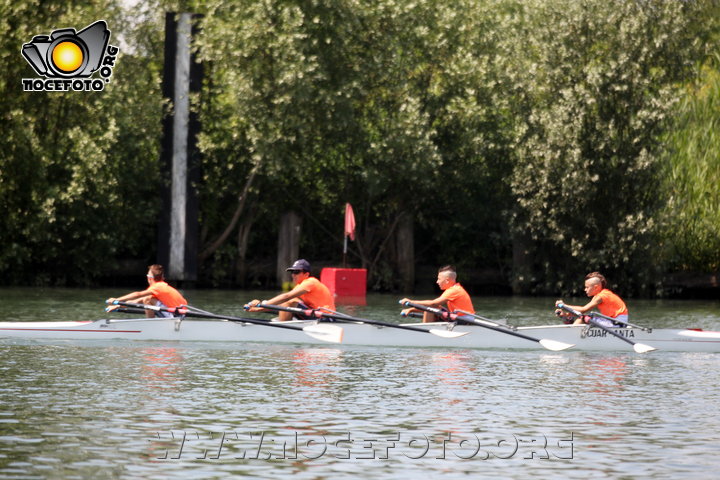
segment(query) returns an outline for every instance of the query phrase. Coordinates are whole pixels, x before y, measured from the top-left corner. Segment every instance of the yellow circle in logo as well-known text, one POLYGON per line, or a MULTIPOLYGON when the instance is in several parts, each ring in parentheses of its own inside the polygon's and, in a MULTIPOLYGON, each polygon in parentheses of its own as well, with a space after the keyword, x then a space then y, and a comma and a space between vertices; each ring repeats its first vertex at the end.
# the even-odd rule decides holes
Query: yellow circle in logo
POLYGON ((79 69, 83 62, 83 53, 78 45, 69 41, 65 41, 56 45, 52 53, 52 60, 55 66, 61 70, 69 73, 79 69))

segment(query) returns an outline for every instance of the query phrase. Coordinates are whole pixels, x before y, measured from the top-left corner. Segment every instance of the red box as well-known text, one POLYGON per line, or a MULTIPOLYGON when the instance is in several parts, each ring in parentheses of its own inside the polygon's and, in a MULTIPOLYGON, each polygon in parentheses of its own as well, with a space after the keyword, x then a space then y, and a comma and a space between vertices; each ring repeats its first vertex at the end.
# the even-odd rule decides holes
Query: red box
POLYGON ((365 297, 366 293, 367 273, 367 269, 343 268, 323 268, 320 277, 320 281, 328 287, 331 292, 338 297, 365 297))

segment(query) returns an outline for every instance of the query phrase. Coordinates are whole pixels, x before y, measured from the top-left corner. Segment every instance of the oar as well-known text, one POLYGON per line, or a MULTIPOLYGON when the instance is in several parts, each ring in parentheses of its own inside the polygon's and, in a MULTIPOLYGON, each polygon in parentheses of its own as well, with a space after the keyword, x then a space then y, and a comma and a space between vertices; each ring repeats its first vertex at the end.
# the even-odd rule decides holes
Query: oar
POLYGON ((498 327, 506 328, 513 331, 517 331, 517 327, 512 325, 502 324, 498 322, 470 312, 458 309, 452 313, 460 313, 466 316, 468 315, 477 319, 491 324, 498 327))
POLYGON ((519 333, 503 327, 498 326, 494 322, 490 322, 467 316, 460 316, 435 307, 430 307, 410 302, 405 302, 403 306, 411 307, 429 312, 449 320, 454 320, 458 319, 465 322, 521 338, 538 343, 545 348, 552 351, 561 351, 572 347, 575 345, 548 339, 539 339, 519 333))
POLYGON ((635 324, 614 318, 604 315, 598 312, 591 312, 589 315, 593 317, 597 317, 602 318, 618 323, 628 326, 640 329, 649 333, 652 332, 652 328, 640 326, 635 324))
MULTIPOLYGON (((596 321, 593 315, 587 315, 589 323, 598 328, 632 345, 634 350, 638 353, 644 353, 657 350, 655 347, 633 341, 621 335, 609 328, 602 325, 596 321)), ((562 303, 559 303, 555 306, 557 307, 579 317, 583 317, 582 313, 562 303)))
POLYGON ((277 322, 269 322, 252 318, 236 317, 224 315, 219 315, 203 312, 192 311, 186 307, 163 307, 152 305, 148 305, 125 302, 115 301, 111 304, 129 307, 147 309, 155 311, 162 311, 192 317, 225 320, 241 323, 247 323, 277 328, 282 328, 290 330, 302 331, 309 336, 316 339, 333 343, 342 343, 343 331, 342 327, 331 325, 311 325, 302 327, 291 325, 287 325, 277 322))
MULTIPOLYGON (((290 312, 318 318, 331 318, 354 323, 363 323, 385 327, 394 328, 423 333, 428 333, 445 338, 455 338, 463 336, 470 332, 456 332, 448 330, 434 329, 426 329, 389 323, 361 318, 354 317, 327 309, 324 311, 320 309, 305 309, 294 307, 288 307, 276 305, 270 305, 261 303, 256 307, 273 310, 290 312)), ((245 308, 250 308, 247 304, 245 308)))

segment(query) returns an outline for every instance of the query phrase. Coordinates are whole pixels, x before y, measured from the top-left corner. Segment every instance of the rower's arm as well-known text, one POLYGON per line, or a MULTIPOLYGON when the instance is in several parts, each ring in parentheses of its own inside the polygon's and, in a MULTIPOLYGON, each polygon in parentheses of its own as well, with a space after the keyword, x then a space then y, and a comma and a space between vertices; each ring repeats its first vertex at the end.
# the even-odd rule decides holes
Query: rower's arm
MULTIPOLYGON (((414 300, 405 298, 400 301, 401 304, 405 304, 407 302, 413 303, 424 306, 431 307, 437 307, 442 306, 446 303, 447 299, 445 299, 442 296, 432 300, 414 300)), ((411 309, 414 311, 419 311, 416 309, 411 309)))
POLYGON ((147 290, 133 292, 117 298, 111 298, 107 300, 114 301, 129 301, 144 297, 151 295, 153 294, 149 289, 145 289, 147 290))
POLYGON ((581 313, 585 313, 595 308, 602 303, 602 299, 597 296, 592 298, 590 302, 583 306, 577 306, 567 305, 571 308, 581 313))
POLYGON ((276 296, 271 299, 265 301, 262 303, 273 305, 277 305, 282 304, 292 299, 308 293, 308 291, 303 288, 299 286, 297 286, 290 291, 282 293, 276 296))

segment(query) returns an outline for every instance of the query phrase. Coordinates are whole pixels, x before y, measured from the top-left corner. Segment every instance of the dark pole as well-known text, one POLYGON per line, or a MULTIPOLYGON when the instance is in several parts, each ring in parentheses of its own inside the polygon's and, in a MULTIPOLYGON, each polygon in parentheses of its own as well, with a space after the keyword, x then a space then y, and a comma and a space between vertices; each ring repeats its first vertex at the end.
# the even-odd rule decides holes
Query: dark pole
POLYGON ((190 105, 191 95, 201 91, 203 70, 192 52, 192 38, 198 31, 198 21, 201 16, 188 13, 179 13, 168 12, 166 18, 165 58, 163 77, 163 96, 170 101, 170 107, 163 117, 163 137, 161 145, 162 198, 163 204, 159 225, 158 240, 158 261, 164 265, 167 278, 190 285, 197 280, 198 263, 197 259, 198 245, 198 201, 196 188, 200 178, 200 155, 197 145, 197 136, 200 130, 200 121, 190 105))

